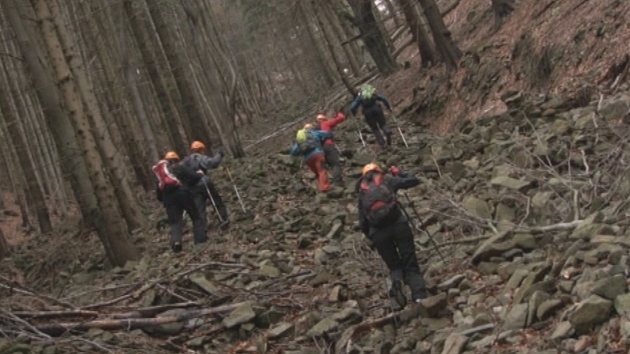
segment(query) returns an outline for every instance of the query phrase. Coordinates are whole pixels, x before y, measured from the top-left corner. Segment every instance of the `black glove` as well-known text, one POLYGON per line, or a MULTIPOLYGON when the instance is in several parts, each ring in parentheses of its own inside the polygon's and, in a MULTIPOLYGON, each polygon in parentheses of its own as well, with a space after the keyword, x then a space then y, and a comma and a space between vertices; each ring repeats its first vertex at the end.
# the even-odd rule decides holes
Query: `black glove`
POLYGON ((400 170, 398 174, 398 176, 402 178, 406 178, 410 177, 410 173, 409 172, 404 170, 400 170))
POLYGON ((222 159, 225 155, 224 151, 221 149, 219 149, 217 153, 222 159))

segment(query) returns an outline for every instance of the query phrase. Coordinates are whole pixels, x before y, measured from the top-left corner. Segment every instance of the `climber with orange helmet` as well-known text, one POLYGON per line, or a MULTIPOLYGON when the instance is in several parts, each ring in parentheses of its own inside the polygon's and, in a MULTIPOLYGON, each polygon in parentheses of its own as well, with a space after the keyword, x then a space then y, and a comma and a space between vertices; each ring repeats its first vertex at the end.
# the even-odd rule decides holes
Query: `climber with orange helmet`
POLYGON ((356 188, 358 195, 359 227, 381 256, 391 273, 392 286, 390 293, 401 308, 406 305, 406 300, 403 290, 403 283, 408 285, 411 289, 412 299, 415 304, 428 296, 424 279, 421 273, 416 255, 413 234, 405 214, 396 199, 396 194, 399 189, 408 189, 419 184, 419 179, 394 166, 388 170, 393 176, 386 176, 378 164, 374 163, 369 163, 362 168, 362 175, 358 180, 356 188))
POLYGON ((325 157, 322 147, 322 143, 324 139, 333 137, 333 133, 320 130, 316 130, 313 124, 307 123, 304 127, 297 132, 295 142, 290 149, 290 154, 294 156, 303 156, 303 160, 318 179, 318 190, 321 192, 329 192, 333 187, 329 184, 327 171, 324 167, 325 157))
POLYGON ((193 232, 195 240, 199 239, 205 236, 205 228, 203 222, 196 206, 190 188, 198 183, 202 176, 179 162, 179 156, 175 151, 170 151, 165 154, 164 158, 152 167, 157 180, 156 194, 158 200, 162 202, 166 210, 168 222, 170 226, 170 245, 172 250, 176 253, 182 251, 182 226, 183 210, 190 216, 193 226, 193 232))
MULTIPOLYGON (((337 149, 333 138, 331 137, 323 140, 322 146, 325 156, 327 164, 329 165, 332 171, 332 184, 335 186, 342 187, 342 172, 340 162, 339 150, 337 149)), ((329 119, 325 114, 318 114, 316 117, 316 122, 315 129, 328 132, 332 132, 334 128, 345 120, 345 116, 342 112, 338 112, 335 118, 329 119)))
MULTIPOLYGON (((182 163, 190 168, 203 174, 203 178, 192 188, 195 204, 199 211, 206 229, 208 224, 206 210, 208 201, 210 201, 218 216, 220 224, 219 228, 223 230, 229 226, 229 221, 227 209, 211 178, 207 174, 209 170, 217 168, 222 161, 224 153, 221 149, 212 157, 206 155, 206 146, 203 142, 197 141, 192 141, 190 148, 191 153, 183 159, 182 163)), ((199 243, 207 241, 207 235, 206 237, 195 241, 199 243)))

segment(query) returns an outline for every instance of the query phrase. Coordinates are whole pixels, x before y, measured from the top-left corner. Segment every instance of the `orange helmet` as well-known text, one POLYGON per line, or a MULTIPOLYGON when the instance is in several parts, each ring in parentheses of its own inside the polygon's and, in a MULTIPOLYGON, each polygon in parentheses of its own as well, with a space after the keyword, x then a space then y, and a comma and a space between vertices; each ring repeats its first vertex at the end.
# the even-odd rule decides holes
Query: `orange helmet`
POLYGON ((382 169, 375 163, 368 163, 370 164, 366 164, 362 169, 362 176, 365 176, 368 172, 373 171, 377 171, 382 173, 382 169))
POLYGON ((205 144, 199 141, 193 141, 190 148, 192 151, 205 150, 206 148, 205 144))
POLYGON ((327 119, 327 117, 323 114, 318 114, 316 117, 316 121, 326 121, 327 119))
POLYGON ((164 155, 164 159, 169 160, 178 160, 180 159, 177 153, 173 151, 169 151, 164 155))
POLYGON ((310 123, 306 123, 308 124, 305 124, 303 129, 313 129, 314 127, 314 125, 310 123))

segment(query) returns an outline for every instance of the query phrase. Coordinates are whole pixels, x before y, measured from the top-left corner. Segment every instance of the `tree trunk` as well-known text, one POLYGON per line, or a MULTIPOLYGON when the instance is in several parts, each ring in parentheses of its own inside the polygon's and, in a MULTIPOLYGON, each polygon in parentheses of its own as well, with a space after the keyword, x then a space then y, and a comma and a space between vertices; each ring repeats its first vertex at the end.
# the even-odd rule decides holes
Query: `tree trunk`
POLYGON ((76 196, 85 223, 97 227, 100 234, 105 234, 103 226, 96 223, 99 219, 100 212, 83 157, 76 152, 80 150, 75 137, 75 133, 68 116, 61 106, 61 101, 58 95, 58 91, 53 89, 56 85, 50 73, 43 65, 47 60, 40 50, 41 46, 33 29, 29 27, 26 18, 34 17, 26 12, 31 9, 17 0, 7 0, 4 11, 16 37, 17 42, 24 56, 27 67, 30 71, 34 89, 42 106, 47 125, 52 134, 58 149, 65 163, 61 165, 66 174, 70 175, 71 185, 79 192, 76 196))
POLYGON ((91 129, 85 133, 91 141, 95 142, 103 164, 100 168, 104 167, 110 174, 109 183, 113 184, 108 188, 116 190, 116 195, 110 193, 118 203, 122 212, 122 216, 130 230, 143 229, 146 223, 145 217, 141 212, 140 206, 131 188, 123 166, 121 155, 112 140, 108 125, 104 119, 91 83, 84 68, 83 61, 76 46, 75 41, 67 30, 67 26, 57 0, 49 0, 48 8, 60 42, 67 61, 69 71, 63 74, 70 74, 73 79, 69 80, 73 89, 73 94, 79 94, 76 98, 80 100, 77 104, 82 106, 82 113, 74 117, 80 120, 83 116, 91 129))
POLYGON ((176 97, 176 103, 181 105, 192 130, 189 134, 189 139, 203 141, 209 146, 211 145, 210 135, 206 126, 204 117, 195 97, 193 88, 189 84, 185 74, 185 66, 177 54, 181 51, 177 48, 174 38, 169 30, 169 26, 164 19, 160 6, 160 2, 153 0, 147 0, 146 2, 151 16, 168 62, 177 87, 178 92, 173 92, 173 96, 176 97))
MULTIPOLYGON (((139 259, 140 254, 130 240, 127 228, 120 213, 117 200, 103 170, 103 163, 99 154, 97 145, 88 123, 89 115, 84 106, 74 78, 67 60, 70 54, 66 52, 53 23, 48 0, 33 0, 36 16, 58 83, 65 100, 65 105, 69 112, 75 127, 75 132, 97 199, 104 228, 104 232, 99 234, 104 245, 109 259, 114 265, 123 266, 127 261, 139 259)), ((67 43, 69 38, 63 39, 67 43)))
POLYGON ((129 22, 144 64, 157 95, 157 101, 161 112, 166 121, 168 127, 167 132, 170 138, 172 149, 181 153, 188 151, 188 147, 181 135, 178 123, 178 117, 177 112, 171 104, 167 90, 161 79, 160 72, 154 56, 149 49, 149 44, 151 40, 142 25, 142 21, 137 17, 131 0, 123 0, 123 4, 126 16, 129 22))
POLYGON ((330 3, 328 2, 323 2, 321 5, 324 10, 325 18, 331 25, 334 30, 335 36, 338 40, 343 49, 353 74, 356 78, 360 76, 360 65, 355 53, 349 45, 344 45, 342 39, 345 39, 346 36, 340 22, 339 17, 335 13, 330 3))
POLYGON ((442 16, 434 0, 418 0, 423 10, 432 32, 435 44, 450 70, 456 69, 462 54, 460 50, 455 44, 451 36, 451 34, 444 24, 442 16))
POLYGON ((310 41, 314 51, 313 55, 317 57, 316 63, 321 67, 322 75, 327 86, 330 87, 334 85, 336 80, 335 81, 334 69, 329 64, 327 59, 323 54, 324 50, 321 48, 320 41, 317 40, 317 37, 309 20, 310 16, 307 15, 313 11, 309 7, 309 3, 301 0, 298 4, 300 13, 310 41))
POLYGON ((415 2, 411 0, 399 0, 402 9, 411 32, 412 37, 418 48, 421 58, 421 63, 423 67, 427 67, 437 62, 437 59, 430 41, 429 37, 422 24, 419 16, 416 10, 415 2))
POLYGON ((372 0, 348 0, 353 10, 354 16, 352 19, 353 24, 359 29, 362 40, 380 72, 385 75, 393 72, 397 69, 397 64, 389 51, 383 35, 379 29, 374 15, 372 11, 372 0))
POLYGON ((515 5, 515 0, 492 0, 492 5, 493 11, 495 15, 495 23, 494 27, 496 31, 500 27, 502 23, 504 18, 508 16, 514 9, 515 5))
POLYGON ((0 260, 9 255, 9 246, 7 241, 3 233, 1 227, 0 230, 0 260))
MULTIPOLYGON (((37 218, 41 233, 47 234, 53 230, 45 198, 40 187, 37 182, 37 173, 31 160, 26 153, 29 148, 24 136, 20 130, 18 119, 10 105, 8 92, 4 91, 4 85, 0 85, 0 112, 4 118, 10 142, 16 147, 23 151, 20 155, 16 156, 20 164, 25 179, 28 192, 27 197, 28 203, 31 207, 37 218)), ((7 73, 4 66, 0 64, 0 68, 3 72, 0 76, 8 79, 7 73)))
POLYGON ((333 59, 333 63, 334 63, 339 75, 347 89, 353 96, 356 91, 354 87, 347 76, 344 72, 341 64, 337 54, 332 44, 332 37, 325 25, 324 25, 322 21, 323 13, 317 13, 323 9, 318 10, 316 6, 314 6, 315 10, 315 17, 322 32, 329 51, 333 59))

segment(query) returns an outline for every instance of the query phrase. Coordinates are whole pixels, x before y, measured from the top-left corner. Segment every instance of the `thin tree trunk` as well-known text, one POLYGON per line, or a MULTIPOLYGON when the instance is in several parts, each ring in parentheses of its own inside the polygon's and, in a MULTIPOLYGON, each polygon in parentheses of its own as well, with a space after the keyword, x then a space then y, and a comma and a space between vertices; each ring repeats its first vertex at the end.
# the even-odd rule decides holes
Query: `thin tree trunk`
POLYGON ((413 38, 418 48, 421 58, 421 63, 423 67, 427 67, 438 62, 432 46, 428 35, 423 26, 416 10, 415 2, 411 0, 399 0, 402 9, 410 29, 413 38))
POLYGON ((334 67, 333 69, 324 55, 324 51, 314 32, 308 13, 312 13, 312 9, 309 7, 312 3, 301 1, 298 4, 301 16, 305 27, 306 27, 309 39, 313 48, 313 53, 317 58, 316 62, 321 67, 321 71, 326 84, 329 88, 334 85, 336 80, 334 67))
POLYGON ((7 241, 3 233, 1 227, 0 230, 0 260, 9 255, 9 246, 7 241))
POLYGON ((335 14, 329 2, 323 2, 322 6, 324 10, 325 17, 329 22, 334 30, 335 36, 342 47, 347 59, 352 72, 355 77, 360 77, 360 64, 354 52, 350 46, 342 44, 343 40, 346 36, 342 27, 340 23, 339 17, 335 14))
POLYGON ((103 163, 99 154, 97 146, 88 123, 88 114, 85 110, 69 65, 66 60, 69 53, 64 52, 62 42, 58 37, 47 0, 33 0, 36 15, 44 42, 50 56, 52 65, 60 88, 65 99, 65 103, 75 126, 75 132, 94 188, 105 229, 103 234, 99 233, 101 240, 104 244, 109 259, 114 265, 123 266, 128 260, 137 260, 140 254, 130 240, 128 231, 118 208, 117 200, 103 170, 103 163))
POLYGON ((4 11, 16 37, 18 45, 25 58, 27 67, 30 71, 34 89, 42 106, 47 125, 51 132, 64 162, 61 166, 71 178, 71 184, 79 192, 76 196, 85 223, 96 227, 100 235, 105 235, 106 231, 103 224, 98 224, 100 211, 83 157, 77 153, 80 149, 75 137, 75 133, 68 116, 61 106, 61 101, 56 90, 50 88, 56 87, 50 72, 43 66, 47 59, 40 50, 41 46, 33 29, 24 24, 30 24, 24 19, 34 17, 26 12, 31 9, 17 0, 6 0, 4 11))
POLYGON ((142 22, 134 10, 132 0, 123 0, 123 4, 126 16, 130 25, 143 61, 154 89, 157 95, 157 101, 161 112, 166 121, 168 127, 167 132, 170 138, 172 149, 182 153, 188 151, 188 147, 181 135, 178 123, 178 115, 172 104, 166 88, 162 82, 159 70, 154 56, 150 51, 148 46, 151 40, 145 30, 142 26, 142 22))
POLYGON ((152 19, 174 78, 178 92, 174 92, 173 96, 175 96, 178 104, 182 106, 192 130, 189 134, 189 139, 202 141, 211 146, 211 141, 209 133, 204 121, 204 117, 198 104, 193 89, 188 82, 185 73, 185 67, 178 55, 178 50, 168 25, 164 19, 160 6, 160 2, 153 0, 147 0, 146 2, 152 19))
POLYGON ((352 7, 354 15, 351 19, 354 25, 359 29, 361 36, 366 48, 370 54, 381 74, 389 74, 396 70, 397 65, 389 50, 384 38, 376 22, 377 21, 372 11, 372 0, 348 0, 352 7))
MULTIPOLYGON (((53 230, 46 204, 46 200, 37 182, 36 173, 31 162, 26 153, 16 156, 23 172, 27 190, 27 202, 31 207, 37 218, 41 233, 47 234, 53 230)), ((3 92, 3 85, 0 85, 0 111, 5 119, 9 139, 13 146, 18 147, 22 150, 28 149, 28 145, 24 139, 24 135, 20 131, 19 124, 16 117, 12 111, 8 101, 9 96, 7 92, 3 92)))
POLYGON ((452 70, 457 68, 460 57, 461 58, 462 54, 460 50, 455 44, 451 36, 451 34, 444 24, 442 16, 434 0, 418 0, 423 10, 432 32, 435 44, 446 63, 448 68, 452 70))
POLYGON ((104 119, 91 83, 87 76, 82 59, 77 50, 75 43, 67 29, 66 25, 63 21, 63 16, 57 0, 51 0, 49 4, 50 14, 64 52, 71 75, 76 80, 70 80, 80 99, 84 110, 85 117, 93 128, 93 133, 87 132, 96 144, 101 155, 101 160, 111 175, 110 182, 116 193, 115 199, 121 208, 122 216, 131 230, 141 229, 145 227, 146 221, 134 193, 131 188, 122 163, 121 154, 113 143, 108 126, 104 119))

